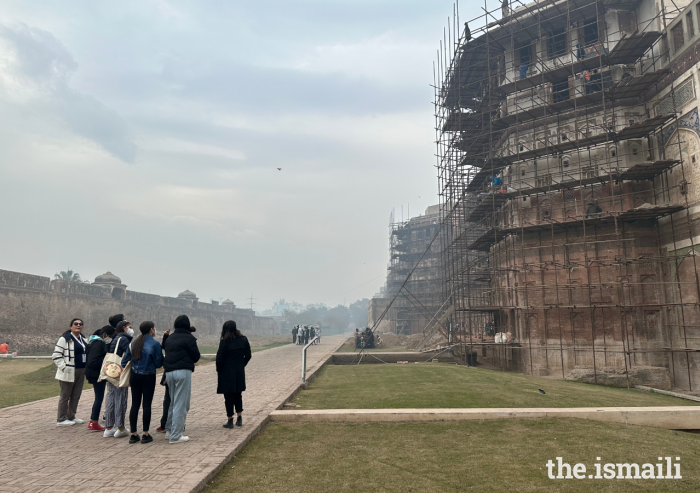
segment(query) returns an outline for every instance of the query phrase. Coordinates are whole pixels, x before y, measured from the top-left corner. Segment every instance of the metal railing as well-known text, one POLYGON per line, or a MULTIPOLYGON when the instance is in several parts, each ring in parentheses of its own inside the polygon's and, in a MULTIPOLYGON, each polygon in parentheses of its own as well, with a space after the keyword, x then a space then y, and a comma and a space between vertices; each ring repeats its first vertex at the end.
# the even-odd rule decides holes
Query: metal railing
POLYGON ((316 335, 314 338, 310 340, 308 344, 305 345, 302 351, 302 365, 301 372, 302 384, 306 384, 306 364, 307 360, 306 356, 307 350, 318 338, 316 335))

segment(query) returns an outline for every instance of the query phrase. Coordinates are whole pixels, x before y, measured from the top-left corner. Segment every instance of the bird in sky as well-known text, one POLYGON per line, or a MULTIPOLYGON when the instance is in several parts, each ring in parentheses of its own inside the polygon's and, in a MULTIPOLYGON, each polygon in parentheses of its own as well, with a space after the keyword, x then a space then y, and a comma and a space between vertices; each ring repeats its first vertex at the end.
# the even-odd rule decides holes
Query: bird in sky
POLYGON ((281 171, 283 169, 281 168, 277 168, 278 171, 281 171))

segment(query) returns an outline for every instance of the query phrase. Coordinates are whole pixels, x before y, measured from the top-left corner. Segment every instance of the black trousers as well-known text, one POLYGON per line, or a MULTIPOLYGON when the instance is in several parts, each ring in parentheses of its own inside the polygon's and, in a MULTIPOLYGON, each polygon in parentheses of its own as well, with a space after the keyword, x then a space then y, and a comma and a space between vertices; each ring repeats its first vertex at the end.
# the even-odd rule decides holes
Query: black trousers
POLYGON ((168 385, 166 383, 165 388, 165 393, 163 403, 163 412, 160 423, 161 423, 160 428, 165 429, 166 424, 170 405, 171 401, 168 385))
POLYGON ((293 336, 293 344, 295 344, 297 339, 297 334, 292 334, 293 336))
POLYGON ((237 413, 243 413, 242 400, 242 393, 228 393, 224 394, 225 400, 225 404, 227 415, 227 417, 232 417, 234 412, 234 406, 237 413))
POLYGON ((152 410, 152 403, 155 390, 156 380, 156 374, 145 375, 136 373, 132 371, 131 375, 130 384, 132 396, 132 400, 129 418, 132 433, 136 433, 139 410, 143 403, 143 432, 149 432, 152 410))
POLYGON ((107 381, 103 381, 93 384, 93 386, 95 396, 90 419, 94 421, 98 421, 100 412, 102 407, 107 381))

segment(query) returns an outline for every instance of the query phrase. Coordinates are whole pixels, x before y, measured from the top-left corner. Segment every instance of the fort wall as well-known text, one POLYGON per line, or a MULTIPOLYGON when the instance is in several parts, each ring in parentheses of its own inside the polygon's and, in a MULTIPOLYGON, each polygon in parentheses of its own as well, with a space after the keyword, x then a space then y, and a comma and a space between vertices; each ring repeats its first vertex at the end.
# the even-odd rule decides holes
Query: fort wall
POLYGON ((137 328, 142 321, 150 320, 154 322, 159 333, 171 328, 175 318, 182 314, 186 314, 197 329, 196 337, 214 337, 219 333, 224 322, 228 320, 235 320, 240 330, 247 335, 271 335, 280 333, 281 325, 271 318, 255 316, 255 311, 237 308, 232 304, 215 305, 194 299, 176 298, 125 290, 122 299, 114 298, 110 287, 78 282, 61 281, 34 275, 0 270, 0 340, 9 342, 11 349, 24 353, 43 353, 52 350, 57 338, 69 328, 70 319, 80 318, 85 322, 84 334, 88 335, 107 324, 110 316, 121 312, 137 328))

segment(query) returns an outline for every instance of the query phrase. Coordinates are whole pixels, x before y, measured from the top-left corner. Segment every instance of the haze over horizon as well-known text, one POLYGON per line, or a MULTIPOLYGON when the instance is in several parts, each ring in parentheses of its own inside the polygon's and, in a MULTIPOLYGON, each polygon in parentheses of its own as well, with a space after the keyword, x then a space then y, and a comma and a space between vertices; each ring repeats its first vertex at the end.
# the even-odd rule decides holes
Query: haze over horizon
POLYGON ((1 269, 48 276, 71 267, 87 280, 110 270, 133 290, 174 296, 188 288, 203 300, 229 298, 242 307, 252 292, 260 311, 281 298, 305 304, 322 302, 330 306, 372 296, 383 283, 388 259, 388 219, 393 207, 417 215, 436 202, 432 63, 453 2, 379 1, 221 2, 196 3, 159 0, 113 4, 78 1, 29 3, 9 0, 0 4, 0 166, 4 187, 0 205, 4 212, 0 243, 1 269))

